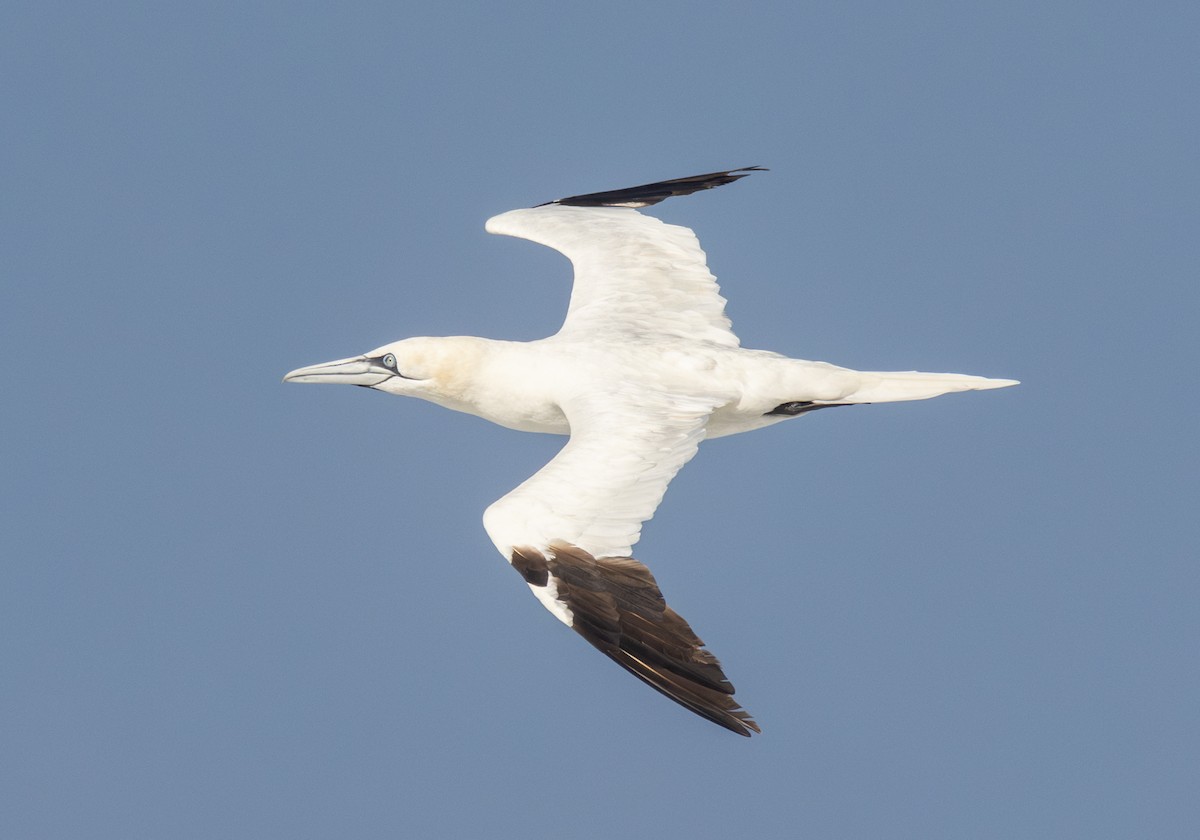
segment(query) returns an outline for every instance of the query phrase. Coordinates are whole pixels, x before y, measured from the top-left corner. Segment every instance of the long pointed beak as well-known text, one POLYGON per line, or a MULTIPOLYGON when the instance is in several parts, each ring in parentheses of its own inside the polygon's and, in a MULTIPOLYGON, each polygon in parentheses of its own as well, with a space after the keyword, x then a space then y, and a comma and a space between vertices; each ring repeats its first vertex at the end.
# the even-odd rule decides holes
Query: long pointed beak
POLYGON ((296 369, 286 374, 282 380, 286 382, 329 383, 359 385, 371 387, 380 384, 395 375, 394 372, 363 356, 359 356, 296 369))

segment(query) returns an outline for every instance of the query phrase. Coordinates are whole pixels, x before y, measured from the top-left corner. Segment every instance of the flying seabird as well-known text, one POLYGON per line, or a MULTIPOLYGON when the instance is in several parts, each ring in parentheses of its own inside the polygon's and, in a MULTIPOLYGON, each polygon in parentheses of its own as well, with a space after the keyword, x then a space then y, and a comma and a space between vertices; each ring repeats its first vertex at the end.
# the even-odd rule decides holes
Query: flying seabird
POLYGON ((359 356, 293 370, 284 381, 351 384, 423 399, 520 431, 570 435, 566 445, 547 465, 484 511, 483 524, 494 544, 551 613, 632 674, 687 709, 745 737, 761 728, 734 698, 734 687, 688 623, 667 605, 650 570, 631 554, 644 522, 652 517, 675 473, 694 456, 702 440, 755 430, 826 407, 924 399, 955 391, 992 389, 1018 384, 1015 380, 920 372, 863 372, 741 347, 724 312, 725 303, 693 231, 642 214, 635 209, 735 181, 762 167, 748 167, 561 199, 489 218, 486 231, 541 243, 566 255, 574 266, 574 283, 565 320, 558 333, 537 341, 519 342, 470 337, 417 337, 390 343, 359 356))

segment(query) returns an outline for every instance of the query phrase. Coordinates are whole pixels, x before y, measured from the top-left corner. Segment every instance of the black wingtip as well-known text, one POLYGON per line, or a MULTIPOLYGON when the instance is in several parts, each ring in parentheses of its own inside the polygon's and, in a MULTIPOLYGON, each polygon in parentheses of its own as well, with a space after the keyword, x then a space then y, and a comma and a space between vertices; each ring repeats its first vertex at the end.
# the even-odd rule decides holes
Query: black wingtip
POLYGON ((731 183, 756 171, 768 171, 765 167, 751 166, 741 168, 651 183, 622 189, 567 197, 545 203, 583 207, 602 207, 606 206, 629 207, 643 207, 652 205, 674 196, 681 196, 731 183))
POLYGON ((734 689, 717 660, 684 619, 667 605, 653 575, 645 565, 631 557, 596 557, 574 545, 558 542, 545 552, 532 547, 514 547, 509 560, 530 586, 542 587, 554 583, 555 598, 570 615, 569 626, 618 665, 660 693, 698 715, 743 737, 762 730, 734 697, 734 689))

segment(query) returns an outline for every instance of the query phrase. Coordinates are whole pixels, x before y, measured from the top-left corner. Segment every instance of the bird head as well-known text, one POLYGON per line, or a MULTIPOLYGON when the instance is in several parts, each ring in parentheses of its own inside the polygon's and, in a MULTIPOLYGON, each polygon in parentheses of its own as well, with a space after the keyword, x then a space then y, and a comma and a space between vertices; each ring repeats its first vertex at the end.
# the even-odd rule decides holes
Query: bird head
POLYGON ((349 384, 366 387, 394 394, 426 397, 446 389, 459 365, 462 355, 454 338, 410 338, 385 345, 361 355, 297 369, 285 374, 283 382, 295 382, 349 384))

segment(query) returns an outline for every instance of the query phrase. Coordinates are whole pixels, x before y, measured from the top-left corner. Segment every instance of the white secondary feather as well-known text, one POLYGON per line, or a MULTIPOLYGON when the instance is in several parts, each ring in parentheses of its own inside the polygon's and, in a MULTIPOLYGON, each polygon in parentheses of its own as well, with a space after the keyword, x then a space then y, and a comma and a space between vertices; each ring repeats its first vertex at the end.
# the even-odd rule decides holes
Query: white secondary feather
POLYGON ((568 443, 546 466, 488 508, 484 515, 484 527, 502 554, 509 558, 513 546, 528 546, 542 550, 554 542, 572 543, 597 557, 628 556, 640 535, 642 523, 653 515, 675 473, 695 455, 713 406, 712 400, 635 388, 615 380, 611 389, 578 397, 562 405, 572 431, 568 443))
POLYGON ((585 335, 597 340, 616 334, 664 335, 734 347, 739 343, 724 312, 725 303, 694 232, 685 227, 670 225, 631 209, 616 207, 574 207, 555 204, 515 210, 488 219, 486 231, 526 239, 553 248, 568 257, 574 266, 574 282, 568 313, 559 335, 585 335))

